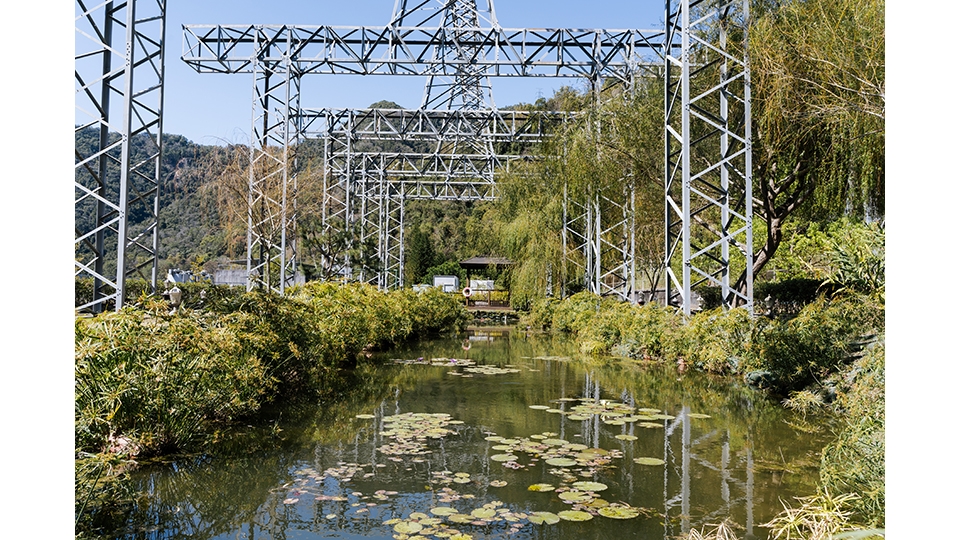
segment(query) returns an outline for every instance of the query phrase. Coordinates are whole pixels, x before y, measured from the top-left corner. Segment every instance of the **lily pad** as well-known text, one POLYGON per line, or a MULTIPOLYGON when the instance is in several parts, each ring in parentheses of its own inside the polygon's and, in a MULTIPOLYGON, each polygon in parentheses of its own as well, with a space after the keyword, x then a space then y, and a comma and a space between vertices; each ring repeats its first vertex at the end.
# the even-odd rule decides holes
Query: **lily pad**
POLYGON ((545 410, 550 409, 550 407, 545 405, 530 405, 529 408, 537 410, 545 410))
POLYGON ((471 522, 475 519, 471 516, 466 514, 456 513, 457 514, 452 514, 448 516, 448 521, 453 523, 466 524, 471 522))
POLYGON ((706 414, 700 413, 689 413, 687 418, 698 419, 702 419, 711 418, 711 416, 706 414))
POLYGON ((408 521, 403 521, 394 525, 394 531, 401 534, 413 534, 421 531, 423 527, 420 523, 416 522, 408 521))
POLYGON ((451 507, 441 506, 439 507, 431 508, 430 513, 435 515, 442 516, 450 516, 459 513, 459 511, 451 507))
POLYGON ((610 505, 599 509, 598 512, 602 516, 614 519, 629 519, 637 517, 640 513, 639 509, 634 507, 618 505, 610 505))
POLYGON ((541 442, 544 444, 554 446, 561 446, 567 444, 567 441, 562 439, 546 439, 541 442))
POLYGON ((514 461, 519 457, 512 454, 497 454, 492 456, 491 455, 491 460, 499 462, 510 461, 514 461))
POLYGON ((488 484, 492 487, 503 487, 507 485, 507 482, 502 480, 493 480, 488 484))
POLYGON ((374 419, 375 417, 374 415, 370 414, 359 414, 354 417, 357 419, 374 419))
POLYGON ((557 515, 562 519, 569 521, 585 521, 589 520, 593 518, 593 516, 587 512, 570 510, 560 511, 557 515))
POLYGON ((632 435, 623 434, 615 436, 616 439, 627 441, 633 441, 638 439, 638 437, 632 435))
POLYGON ((588 501, 594 498, 589 494, 577 491, 572 490, 561 493, 558 495, 560 499, 569 502, 575 503, 588 501))
POLYGON ((576 421, 582 421, 590 419, 590 415, 576 414, 571 414, 567 416, 568 419, 576 421))
POLYGON ((649 457, 641 457, 639 458, 635 458, 633 461, 638 464, 645 465, 653 465, 651 466, 663 465, 665 462, 661 459, 649 457))
POLYGON ((534 512, 528 516, 528 520, 532 523, 537 524, 555 524, 560 521, 560 517, 554 513, 548 512, 534 512))
POLYGON ((572 466, 577 464, 577 461, 569 458, 561 458, 559 457, 557 458, 546 459, 546 463, 553 466, 562 467, 567 467, 572 466))
POLYGON ((470 515, 476 518, 483 519, 494 517, 496 514, 496 509, 483 507, 472 510, 470 515))
POLYGON ((554 491, 556 487, 550 484, 542 483, 534 484, 527 487, 528 491, 541 492, 554 491))
POLYGON ((607 485, 602 483, 589 481, 581 481, 571 484, 576 488, 580 490, 597 492, 602 491, 608 489, 607 485))

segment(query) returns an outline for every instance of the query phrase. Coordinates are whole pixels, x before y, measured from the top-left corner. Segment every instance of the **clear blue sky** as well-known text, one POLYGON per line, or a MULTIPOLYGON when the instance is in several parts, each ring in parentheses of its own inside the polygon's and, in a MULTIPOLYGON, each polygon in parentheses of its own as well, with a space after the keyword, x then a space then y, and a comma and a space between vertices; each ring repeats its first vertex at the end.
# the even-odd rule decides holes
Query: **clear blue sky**
MULTIPOLYGON (((395 0, 277 0, 265 1, 243 0, 168 0, 166 75, 164 109, 164 132, 180 134, 200 144, 249 143, 251 116, 252 76, 248 74, 226 75, 198 74, 181 61, 183 24, 286 24, 348 26, 360 25, 381 26, 389 23, 395 0)), ((664 6, 660 0, 494 0, 498 22, 505 28, 553 28, 662 29, 664 6)), ((363 108, 379 100, 391 100, 405 107, 416 108, 421 100, 425 80, 419 77, 351 76, 314 75, 305 78, 302 84, 301 105, 305 107, 363 108)), ((583 83, 577 80, 500 78, 493 80, 494 98, 498 107, 524 102, 532 102, 540 95, 548 97, 563 84, 579 86, 583 83)))

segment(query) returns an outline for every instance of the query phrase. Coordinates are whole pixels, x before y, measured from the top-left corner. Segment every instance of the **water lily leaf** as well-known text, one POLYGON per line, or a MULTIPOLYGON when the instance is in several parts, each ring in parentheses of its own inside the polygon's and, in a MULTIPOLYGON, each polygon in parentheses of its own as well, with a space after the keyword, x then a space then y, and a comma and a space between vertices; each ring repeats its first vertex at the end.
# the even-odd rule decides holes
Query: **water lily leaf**
POLYGON ((642 457, 636 458, 633 461, 638 464, 645 465, 652 465, 654 466, 659 465, 663 465, 665 462, 661 459, 649 457, 642 457))
POLYGON ((582 421, 590 419, 590 415, 576 414, 571 414, 566 417, 570 420, 578 421, 582 421))
POLYGON ((452 514, 448 516, 447 520, 453 523, 466 524, 472 522, 474 518, 469 515, 458 513, 452 514))
POLYGON ((602 491, 608 489, 607 485, 602 483, 589 481, 581 481, 571 484, 576 488, 581 490, 597 492, 602 491))
POLYGON ((502 445, 495 445, 491 447, 493 450, 502 451, 510 450, 515 447, 512 445, 506 445, 500 444, 502 445))
POLYGON ((461 484, 466 484, 472 482, 472 480, 468 477, 454 477, 453 482, 461 484))
POLYGON ((496 511, 492 508, 488 508, 482 507, 473 510, 470 515, 476 518, 483 519, 494 517, 496 515, 496 511))
POLYGON ((589 449, 587 445, 576 443, 572 443, 564 446, 564 450, 568 450, 572 452, 578 452, 589 449))
POLYGON ((459 513, 455 508, 444 506, 435 507, 430 509, 430 513, 435 515, 442 516, 450 516, 459 513))
POLYGON ((614 419, 612 420, 606 420, 605 419, 604 424, 618 426, 623 425, 627 422, 621 419, 614 419))
POLYGON ((640 513, 639 509, 634 507, 617 505, 609 505, 598 510, 598 513, 603 516, 614 519, 629 519, 637 517, 640 513))
POLYGON ((539 492, 555 491, 555 486, 549 484, 543 483, 539 483, 528 486, 528 491, 539 492))
POLYGON ((711 418, 711 416, 706 414, 700 413, 688 413, 688 418, 698 419, 702 419, 711 418))
POLYGON ((653 422, 641 422, 636 424, 638 426, 646 428, 662 428, 663 426, 662 424, 653 422))
POLYGON ((519 457, 512 454, 497 454, 492 456, 491 455, 491 460, 499 462, 510 461, 514 461, 519 457))
POLYGON ((566 445, 568 441, 561 439, 544 439, 546 440, 542 440, 542 443, 547 445, 556 446, 561 446, 566 445))
POLYGON ((566 467, 576 465, 577 462, 575 460, 567 458, 553 458, 545 460, 547 464, 559 467, 566 467))
POLYGON ((429 516, 427 514, 420 512, 412 512, 408 517, 408 519, 419 520, 423 520, 428 518, 429 516))
POLYGON ((357 419, 374 419, 375 417, 374 415, 370 414, 359 414, 354 417, 357 419))
POLYGON ((569 521, 586 521, 591 519, 594 517, 592 515, 586 512, 570 510, 560 511, 557 515, 562 519, 569 521))
POLYGON ((626 441, 633 441, 638 439, 638 437, 632 435, 623 434, 615 436, 615 438, 626 441))
POLYGON ((394 525, 394 531, 401 534, 413 534, 420 531, 424 528, 420 523, 411 521, 403 521, 394 525))
POLYGON ((561 414, 565 413, 562 410, 553 408, 550 408, 546 409, 546 412, 551 413, 561 414))
POLYGON ((503 487, 507 485, 507 482, 502 480, 493 480, 488 484, 492 487, 503 487))
POLYGON ((489 436, 485 437, 485 440, 489 441, 498 442, 502 441, 505 439, 503 437, 494 435, 489 436))
POLYGON ((528 520, 532 523, 537 524, 555 524, 560 521, 560 517, 550 512, 534 512, 528 516, 528 520))
POLYGON ((550 409, 550 407, 545 405, 530 405, 529 408, 537 410, 545 410, 550 409))
POLYGON ((559 494, 558 497, 562 500, 569 502, 582 502, 587 501, 592 499, 593 497, 589 494, 577 491, 567 491, 559 494))

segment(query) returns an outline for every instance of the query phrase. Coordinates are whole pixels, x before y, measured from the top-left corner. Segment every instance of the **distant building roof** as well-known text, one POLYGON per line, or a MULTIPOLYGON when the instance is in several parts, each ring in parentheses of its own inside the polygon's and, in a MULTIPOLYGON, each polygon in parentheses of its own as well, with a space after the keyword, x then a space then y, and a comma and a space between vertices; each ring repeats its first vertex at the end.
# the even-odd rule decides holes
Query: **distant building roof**
POLYGON ((510 260, 503 257, 473 257, 459 262, 459 264, 462 268, 471 269, 479 269, 486 268, 492 265, 495 266, 508 266, 514 263, 510 260))

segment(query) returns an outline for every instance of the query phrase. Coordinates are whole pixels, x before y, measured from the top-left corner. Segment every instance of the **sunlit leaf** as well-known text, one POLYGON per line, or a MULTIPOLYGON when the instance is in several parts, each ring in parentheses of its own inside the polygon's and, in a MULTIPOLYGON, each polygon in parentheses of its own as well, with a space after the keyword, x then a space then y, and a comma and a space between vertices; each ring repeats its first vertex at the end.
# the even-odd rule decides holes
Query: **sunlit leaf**
POLYGON ((403 521, 394 525, 394 531, 401 534, 413 534, 418 532, 422 530, 423 526, 419 523, 414 521, 403 521))
POLYGON ((562 519, 569 521, 586 521, 591 519, 594 517, 592 515, 586 512, 570 510, 560 511, 557 515, 562 519))
POLYGON ((592 499, 593 497, 589 494, 577 491, 567 491, 559 494, 558 497, 562 500, 570 502, 582 502, 587 501, 592 499))
POLYGON ((539 492, 555 491, 555 486, 550 484, 542 483, 537 484, 533 484, 528 487, 528 491, 539 492))
POLYGON ((490 457, 491 460, 499 462, 510 461, 514 461, 519 457, 512 454, 497 454, 490 457))
POLYGON ((357 419, 374 419, 375 417, 374 415, 368 414, 359 414, 354 417, 357 419))
POLYGON ((438 506, 440 507, 435 507, 430 509, 430 513, 435 515, 442 516, 448 516, 459 513, 455 508, 443 506, 438 506))
POLYGON ((534 512, 527 518, 531 523, 538 524, 555 524, 560 521, 560 517, 550 512, 534 512))
POLYGON ((634 507, 619 505, 609 505, 598 510, 598 513, 603 516, 614 519, 629 519, 637 517, 640 513, 639 509, 634 507))
POLYGON ((626 441, 633 441, 638 439, 638 437, 636 436, 626 434, 623 434, 615 436, 615 438, 626 441))
POLYGON ((650 465, 654 466, 659 465, 663 465, 665 462, 661 459, 649 457, 642 457, 636 458, 633 461, 638 464, 645 465, 650 465))
POLYGON ((608 489, 607 485, 602 483, 589 481, 580 481, 572 484, 575 488, 586 491, 592 491, 597 492, 602 491, 608 489))
POLYGON ((545 460, 547 464, 559 467, 566 467, 576 465, 577 462, 575 460, 567 458, 553 458, 545 460))
POLYGON ((481 507, 483 508, 478 508, 471 511, 471 516, 481 519, 485 519, 493 517, 496 515, 496 511, 492 508, 481 507))

